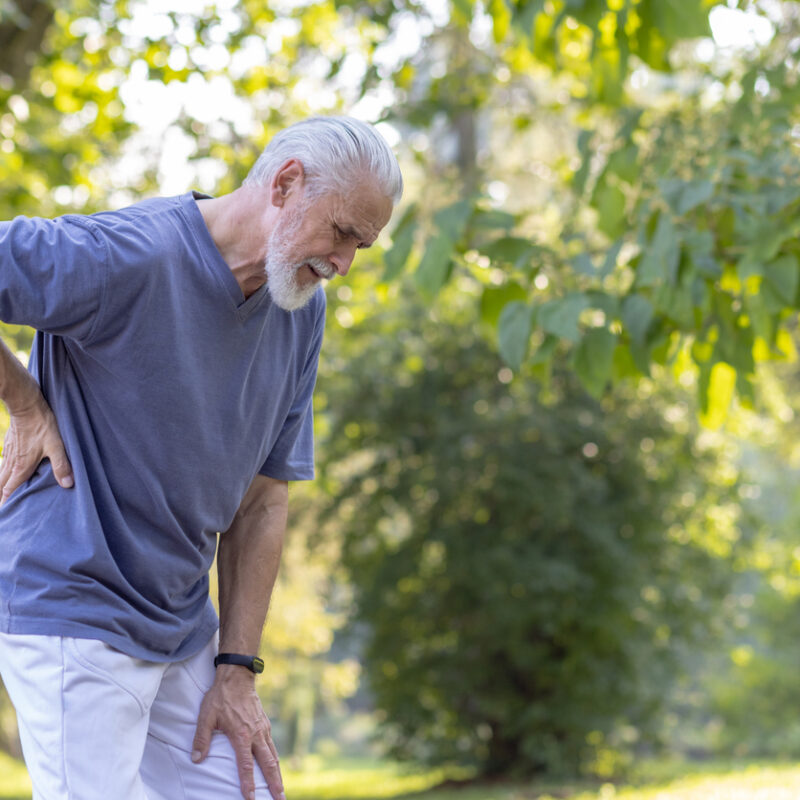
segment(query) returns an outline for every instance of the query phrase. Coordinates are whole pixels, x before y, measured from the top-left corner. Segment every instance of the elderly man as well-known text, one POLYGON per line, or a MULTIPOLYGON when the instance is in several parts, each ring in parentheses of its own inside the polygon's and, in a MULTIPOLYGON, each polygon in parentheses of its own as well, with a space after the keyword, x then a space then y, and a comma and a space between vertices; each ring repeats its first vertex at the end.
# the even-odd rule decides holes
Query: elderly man
POLYGON ((37 800, 189 800, 284 797, 277 755, 254 685, 260 636, 278 566, 287 515, 289 481, 313 478, 312 399, 326 307, 321 281, 346 276, 357 248, 369 247, 387 222, 403 188, 394 154, 374 129, 351 118, 308 119, 281 132, 268 145, 240 189, 216 199, 193 193, 173 198, 149 200, 119 211, 49 220, 20 218, 0 225, 0 319, 37 328, 28 373, 4 346, 0 355, 0 394, 11 415, 0 478, 0 673, 16 708, 23 747, 37 800), (219 620, 208 598, 208 577, 219 533, 219 620))

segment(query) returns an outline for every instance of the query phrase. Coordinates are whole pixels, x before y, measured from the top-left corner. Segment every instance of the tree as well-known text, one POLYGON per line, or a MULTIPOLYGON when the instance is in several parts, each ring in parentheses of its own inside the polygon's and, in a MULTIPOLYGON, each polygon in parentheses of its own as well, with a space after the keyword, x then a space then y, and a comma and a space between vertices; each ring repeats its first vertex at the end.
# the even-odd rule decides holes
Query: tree
POLYGON ((488 774, 614 770, 628 747, 646 741, 686 649, 707 631, 724 587, 735 529, 719 523, 718 508, 733 502, 732 486, 715 472, 714 457, 693 439, 690 411, 675 400, 649 390, 597 402, 580 390, 566 373, 555 374, 543 398, 532 382, 514 382, 476 332, 463 324, 470 300, 449 294, 448 312, 431 319, 409 310, 400 318, 416 320, 413 326, 397 325, 397 309, 384 306, 337 340, 336 356, 320 377, 329 428, 321 444, 323 480, 330 495, 324 537, 342 531, 344 556, 357 596, 357 618, 368 626, 364 668, 395 754, 435 760, 467 760, 488 774), (680 423, 677 429, 663 419, 665 410, 680 423))

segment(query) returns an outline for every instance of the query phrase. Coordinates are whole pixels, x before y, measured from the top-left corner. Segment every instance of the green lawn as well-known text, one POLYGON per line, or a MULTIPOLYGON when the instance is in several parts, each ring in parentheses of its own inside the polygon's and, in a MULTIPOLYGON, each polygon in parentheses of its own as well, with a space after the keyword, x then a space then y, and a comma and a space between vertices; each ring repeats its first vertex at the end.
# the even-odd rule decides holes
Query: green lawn
MULTIPOLYGON (((410 800, 797 800, 800 796, 800 765, 711 765, 704 767, 671 765, 644 769, 645 775, 667 774, 684 776, 643 783, 639 787, 607 784, 597 786, 519 782, 498 783, 480 786, 459 786, 436 789, 448 776, 441 770, 410 770, 391 763, 347 760, 311 761, 303 772, 284 769, 288 800, 380 800, 387 798, 410 800)), ((30 785, 24 767, 0 753, 0 800, 30 800, 30 785)))

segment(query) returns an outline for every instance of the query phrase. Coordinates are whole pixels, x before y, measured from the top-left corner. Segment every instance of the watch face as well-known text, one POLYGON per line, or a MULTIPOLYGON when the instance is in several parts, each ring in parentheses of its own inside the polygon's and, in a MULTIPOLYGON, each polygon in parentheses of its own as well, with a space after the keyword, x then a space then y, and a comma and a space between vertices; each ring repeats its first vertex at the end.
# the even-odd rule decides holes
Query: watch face
POLYGON ((264 661, 258 657, 253 657, 252 669, 254 673, 262 673, 264 670, 264 661))

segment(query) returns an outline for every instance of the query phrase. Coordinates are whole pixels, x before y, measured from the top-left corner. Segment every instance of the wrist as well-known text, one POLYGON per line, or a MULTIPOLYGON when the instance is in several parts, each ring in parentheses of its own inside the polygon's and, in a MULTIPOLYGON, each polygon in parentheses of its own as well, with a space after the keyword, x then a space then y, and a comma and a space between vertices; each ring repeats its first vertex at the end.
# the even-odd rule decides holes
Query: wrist
POLYGON ((215 669, 214 683, 221 688, 228 690, 240 692, 247 692, 256 691, 255 681, 256 675, 246 668, 235 665, 221 665, 215 669))
POLYGON ((221 652, 214 658, 214 665, 218 670, 220 667, 235 666, 247 670, 255 675, 264 671, 264 663, 262 659, 257 656, 230 652, 221 652))
POLYGON ((41 413, 49 408, 43 396, 38 383, 23 369, 24 374, 19 380, 15 380, 11 386, 7 388, 3 395, 3 399, 11 416, 24 416, 36 412, 41 413))

